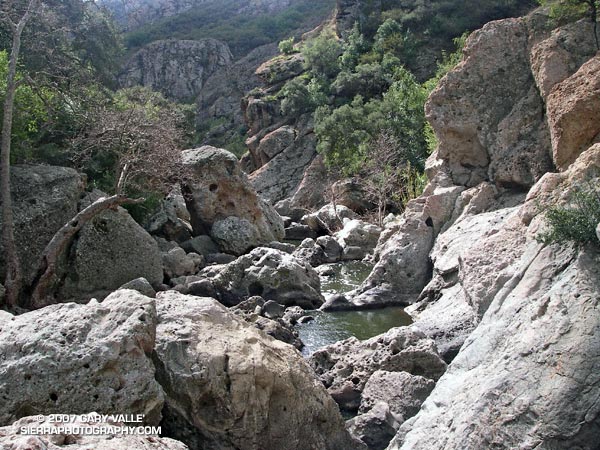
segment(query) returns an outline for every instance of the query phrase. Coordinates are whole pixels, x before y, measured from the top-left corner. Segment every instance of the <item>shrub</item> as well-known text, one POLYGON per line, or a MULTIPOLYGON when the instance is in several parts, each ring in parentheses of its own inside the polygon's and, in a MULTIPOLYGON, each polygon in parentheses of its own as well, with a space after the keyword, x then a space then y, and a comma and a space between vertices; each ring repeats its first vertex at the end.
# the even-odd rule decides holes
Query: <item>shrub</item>
POLYGON ((282 54, 287 55, 294 53, 294 37, 290 37, 290 38, 280 41, 278 45, 279 50, 282 54))
POLYGON ((599 242, 596 233, 596 228, 600 221, 600 191, 596 188, 591 186, 584 190, 579 190, 573 195, 571 204, 567 206, 554 206, 549 208, 545 214, 547 224, 549 228, 546 232, 542 233, 537 237, 538 241, 548 244, 572 242, 579 244, 583 244, 589 242, 599 242))
POLYGON ((323 32, 317 37, 306 43, 302 51, 305 61, 305 68, 317 76, 332 77, 338 73, 340 68, 339 58, 342 53, 342 45, 334 32, 323 32))

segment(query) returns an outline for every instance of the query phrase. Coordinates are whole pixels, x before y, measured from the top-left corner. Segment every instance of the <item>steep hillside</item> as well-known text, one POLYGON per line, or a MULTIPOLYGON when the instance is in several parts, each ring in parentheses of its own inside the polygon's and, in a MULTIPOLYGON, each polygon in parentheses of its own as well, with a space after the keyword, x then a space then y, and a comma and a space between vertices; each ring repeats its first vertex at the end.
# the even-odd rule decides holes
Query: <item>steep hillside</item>
MULTIPOLYGON (((128 49, 136 49, 156 40, 171 39, 182 39, 195 40, 205 38, 213 38, 226 42, 237 59, 244 56, 254 48, 281 40, 291 35, 303 32, 316 26, 331 13, 334 7, 334 0, 271 0, 267 1, 247 0, 201 0, 175 12, 147 21, 143 19, 137 27, 126 34, 125 41, 128 49)), ((160 5, 169 5, 169 2, 160 2, 160 5)))

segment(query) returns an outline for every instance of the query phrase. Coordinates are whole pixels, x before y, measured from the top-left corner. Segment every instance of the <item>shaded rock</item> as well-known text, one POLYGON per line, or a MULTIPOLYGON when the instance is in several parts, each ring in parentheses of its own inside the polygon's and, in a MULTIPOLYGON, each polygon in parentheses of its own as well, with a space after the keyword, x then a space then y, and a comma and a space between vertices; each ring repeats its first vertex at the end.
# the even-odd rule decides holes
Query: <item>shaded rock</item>
POLYGON ((305 215, 311 213, 308 209, 292 205, 290 199, 285 199, 276 203, 274 207, 278 213, 282 216, 286 216, 290 218, 294 222, 300 222, 301 218, 305 215))
POLYGON ((257 448, 274 449, 285 448, 289 450, 311 448, 343 450, 357 448, 344 428, 344 424, 336 406, 298 353, 291 351, 289 346, 266 336, 250 325, 238 319, 213 299, 189 297, 170 292, 158 294, 157 307, 159 320, 156 349, 157 378, 169 394, 162 424, 166 433, 180 439, 192 448, 253 449, 257 448))
POLYGON ((274 241, 265 245, 264 246, 264 247, 271 248, 290 254, 291 254, 295 251, 296 247, 295 245, 287 243, 274 241))
POLYGON ((418 413, 422 404, 434 388, 436 383, 433 380, 403 372, 376 371, 369 379, 365 385, 361 398, 359 413, 363 414, 376 407, 379 402, 384 402, 388 404, 390 410, 393 414, 399 424, 412 417, 418 413))
POLYGON ((368 200, 368 197, 357 180, 352 178, 337 181, 331 187, 334 196, 335 195, 337 204, 345 206, 357 213, 363 213, 374 208, 375 206, 372 202, 368 200))
POLYGON ((94 301, 86 305, 69 304, 53 305, 0 322, 0 390, 2 397, 0 404, 0 424, 9 424, 21 417, 33 414, 49 414, 65 410, 72 414, 84 414, 92 410, 105 414, 113 414, 117 411, 127 411, 133 414, 145 414, 146 423, 157 425, 160 420, 164 396, 161 388, 154 378, 154 368, 148 355, 153 351, 157 318, 154 301, 134 291, 127 290, 114 292, 101 305, 94 301))
POLYGON ((185 102, 194 99, 200 92, 205 81, 214 73, 231 64, 232 56, 227 45, 215 39, 204 39, 200 40, 165 40, 152 42, 137 52, 127 61, 122 72, 119 77, 120 84, 125 87, 140 85, 146 86, 164 94, 168 98, 185 102))
POLYGON ((547 107, 548 120, 552 139, 552 148, 554 160, 557 167, 562 170, 566 169, 570 164, 574 162, 581 152, 600 139, 600 56, 596 56, 587 62, 573 75, 560 83, 553 88, 548 98, 547 107))
POLYGON ((147 232, 135 222, 125 209, 119 208, 115 210, 108 210, 100 214, 81 229, 71 247, 71 253, 66 271, 67 275, 60 295, 64 298, 90 298, 94 296, 102 297, 126 283, 143 276, 152 285, 159 285, 163 280, 161 257, 157 244, 147 232))
MULTIPOLYGON (((327 203, 326 194, 328 191, 328 187, 332 182, 330 174, 324 163, 322 156, 317 154, 315 150, 313 159, 304 171, 302 178, 294 193, 290 200, 291 204, 313 210, 322 206, 327 203)), ((312 139, 306 144, 316 149, 315 138, 311 135, 306 137, 312 139)))
POLYGON ((258 329, 277 340, 293 346, 300 351, 304 346, 303 342, 299 339, 297 331, 293 327, 289 326, 280 320, 275 320, 264 317, 256 317, 247 320, 251 323, 258 329))
MULTIPOLYGON (((11 167, 11 191, 13 206, 15 237, 17 251, 21 262, 24 280, 27 284, 32 282, 43 250, 50 241, 55 233, 78 212, 78 201, 84 190, 84 184, 82 178, 75 170, 61 167, 28 165, 16 165, 11 167)), ((0 241, 0 279, 5 280, 5 251, 0 241)), ((0 229, 2 223, 0 218, 0 229)))
POLYGON ((241 170, 237 158, 225 150, 205 146, 194 150, 183 151, 183 165, 194 177, 182 184, 182 189, 191 218, 192 225, 196 234, 208 234, 216 240, 222 250, 235 250, 235 254, 240 254, 253 247, 265 243, 282 240, 284 236, 283 220, 271 206, 258 197, 241 170), (236 245, 230 245, 226 240, 234 230, 237 234, 244 230, 245 243, 240 235, 236 236, 236 245))
POLYGON ((357 416, 347 422, 347 427, 352 436, 354 436, 366 444, 370 450, 384 450, 395 435, 397 430, 398 424, 390 411, 387 402, 380 402, 367 412, 357 416))
POLYGON ((169 438, 164 438, 154 435, 105 434, 101 434, 99 428, 104 426, 125 427, 125 423, 110 421, 99 421, 97 413, 81 414, 76 420, 72 420, 67 423, 50 420, 49 416, 44 417, 34 416, 24 417, 18 420, 11 425, 4 427, 0 427, 0 448, 15 450, 53 450, 63 448, 71 450, 128 450, 132 449, 141 450, 188 450, 187 446, 180 442, 169 438), (40 427, 68 427, 73 431, 86 428, 86 433, 77 434, 69 431, 55 434, 30 435, 22 434, 22 427, 34 429, 40 427))
MULTIPOLYGON (((599 240, 600 240, 600 222, 596 228, 596 235, 599 240)), ((2 289, 0 286, 0 295, 1 297, 1 293, 2 289)))
POLYGON ((323 249, 325 263, 334 263, 340 261, 342 258, 342 254, 343 250, 342 247, 334 237, 330 236, 322 236, 316 239, 316 244, 323 249))
POLYGON ((296 248, 292 255, 299 260, 303 261, 307 263, 312 267, 316 267, 327 262, 327 257, 326 259, 325 253, 322 247, 316 244, 316 243, 313 239, 307 238, 296 248))
POLYGON ((190 224, 190 217, 185 205, 185 202, 180 192, 171 192, 161 203, 159 209, 148 221, 144 228, 152 235, 162 237, 169 241, 174 241, 180 243, 191 239, 192 228, 190 224))
POLYGON ((216 253, 212 254, 208 254, 206 258, 206 262, 209 264, 216 264, 220 265, 227 264, 236 260, 236 257, 232 255, 221 253, 216 253))
POLYGON ((344 410, 358 410, 360 403, 360 397, 365 385, 373 373, 379 370, 394 372, 402 371, 436 380, 445 372, 446 365, 440 357, 433 341, 425 337, 423 333, 410 327, 392 328, 386 333, 361 342, 353 337, 326 347, 313 353, 309 359, 311 365, 332 396, 344 410))
POLYGON ((308 238, 317 238, 317 233, 308 226, 296 223, 292 223, 290 226, 285 229, 285 239, 292 240, 302 240, 308 238))
POLYGON ((307 309, 316 309, 322 304, 324 300, 320 292, 320 282, 317 274, 308 264, 299 260, 288 254, 274 249, 264 248, 258 248, 228 264, 220 273, 213 278, 213 283, 218 290, 232 294, 241 298, 259 295, 266 300, 273 300, 281 305, 290 306, 297 305, 307 309))
POLYGON ((205 235, 200 235, 182 243, 181 246, 188 254, 193 252, 206 257, 210 254, 219 253, 219 248, 215 242, 209 236, 205 235))
POLYGON ((280 318, 283 316, 285 309, 282 305, 272 300, 267 300, 262 307, 262 315, 269 319, 275 319, 280 318))
POLYGON ((4 299, 6 294, 6 290, 2 284, 0 284, 0 305, 4 303, 4 299))
POLYGON ((204 265, 204 259, 199 255, 192 253, 187 254, 182 248, 177 247, 162 255, 163 270, 165 275, 169 279, 188 275, 192 275, 198 272, 200 268, 204 265))
POLYGON ((144 278, 137 278, 121 286, 118 290, 132 290, 136 291, 145 296, 151 298, 155 298, 156 292, 149 282, 144 278))

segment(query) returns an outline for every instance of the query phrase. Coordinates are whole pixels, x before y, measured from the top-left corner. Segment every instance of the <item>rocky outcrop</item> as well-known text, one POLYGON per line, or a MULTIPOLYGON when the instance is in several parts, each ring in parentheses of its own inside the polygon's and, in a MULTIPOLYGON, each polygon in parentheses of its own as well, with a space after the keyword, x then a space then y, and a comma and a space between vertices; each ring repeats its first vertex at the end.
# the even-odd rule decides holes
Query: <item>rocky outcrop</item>
POLYGON ((108 426, 123 429, 127 426, 123 422, 105 421, 99 420, 99 415, 95 413, 81 415, 76 419, 64 423, 53 420, 49 417, 31 416, 20 419, 9 426, 0 428, 0 448, 15 450, 19 449, 52 450, 67 448, 71 450, 128 450, 132 449, 141 450, 188 450, 187 446, 182 443, 169 438, 162 438, 155 435, 129 435, 116 432, 108 434, 100 432, 99 428, 108 426), (33 429, 41 427, 55 428, 64 427, 71 429, 59 433, 34 435, 28 435, 21 432, 23 427, 33 429))
POLYGON ((361 403, 361 395, 366 384, 374 373, 379 370, 391 372, 405 372, 435 380, 439 379, 446 369, 446 365, 439 356, 434 342, 417 329, 406 327, 392 329, 386 333, 362 342, 352 338, 336 343, 317 351, 311 355, 309 361, 330 393, 343 410, 357 411, 361 403))
POLYGON ((157 41, 147 45, 132 56, 125 65, 119 77, 120 84, 125 87, 140 85, 149 87, 154 90, 163 93, 167 98, 187 102, 194 99, 199 95, 206 80, 212 75, 231 65, 233 58, 227 44, 214 39, 203 39, 198 41, 186 40, 173 40, 157 41))
POLYGON ((168 394, 162 425, 166 433, 187 443, 191 448, 250 449, 346 449, 360 448, 349 436, 335 404, 298 353, 289 346, 266 336, 250 325, 237 318, 213 299, 184 296, 172 292, 159 294, 157 301, 158 324, 155 360, 157 367, 157 378, 168 394))
POLYGON ((120 291, 111 295, 101 304, 93 301, 86 305, 69 304, 53 305, 40 310, 13 317, 8 314, 0 316, 0 425, 8 425, 22 417, 35 414, 53 414, 59 411, 74 414, 85 414, 92 410, 102 414, 113 414, 117 411, 145 415, 146 423, 158 425, 164 398, 162 389, 154 378, 154 368, 149 356, 154 348, 155 330, 157 321, 154 301, 134 291, 120 291))
POLYGON ((211 236, 223 251, 236 255, 240 255, 261 244, 282 240, 284 236, 283 221, 273 207, 260 198, 247 180, 246 175, 241 171, 237 158, 225 150, 207 146, 183 152, 183 165, 188 174, 188 178, 181 186, 191 218, 193 229, 196 235, 207 234, 211 236))
MULTIPOLYGON (((16 244, 22 267, 25 283, 32 282, 39 264, 42 252, 55 233, 78 212, 78 202, 84 190, 84 183, 82 178, 75 170, 61 167, 29 165, 11 166, 11 195, 12 193, 16 244)), ((4 258, 5 253, 0 242, 0 279, 4 280, 5 276, 4 258)))
POLYGON ((538 93, 530 67, 528 47, 529 37, 527 19, 505 19, 490 23, 470 37, 464 50, 464 61, 442 80, 427 102, 426 116, 436 131, 439 142, 438 157, 446 161, 451 171, 452 179, 456 184, 472 187, 485 180, 489 180, 500 185, 529 188, 545 173, 553 169, 551 155, 548 150, 549 132, 543 113, 544 105, 538 93))

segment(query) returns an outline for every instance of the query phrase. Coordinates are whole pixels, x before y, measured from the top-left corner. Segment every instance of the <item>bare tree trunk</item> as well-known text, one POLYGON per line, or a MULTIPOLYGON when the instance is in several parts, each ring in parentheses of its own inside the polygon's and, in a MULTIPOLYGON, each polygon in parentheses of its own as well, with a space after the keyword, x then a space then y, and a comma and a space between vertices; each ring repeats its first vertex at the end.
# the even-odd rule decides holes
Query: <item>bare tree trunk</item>
POLYGON ((143 202, 144 199, 132 199, 122 195, 116 195, 109 197, 101 197, 90 205, 81 211, 55 233, 52 239, 43 251, 40 264, 34 281, 32 285, 33 289, 31 300, 31 307, 35 309, 40 308, 52 303, 50 296, 52 287, 57 279, 56 273, 59 260, 69 246, 77 232, 87 223, 100 213, 108 209, 124 204, 134 204, 143 202))
POLYGON ((22 288, 22 273, 14 235, 14 222, 11 193, 10 172, 11 138, 14 108, 15 93, 17 88, 16 71, 21 45, 21 36, 26 25, 32 15, 39 5, 39 0, 30 0, 27 10, 17 24, 10 22, 13 33, 13 38, 8 70, 6 95, 4 103, 4 110, 2 126, 2 137, 0 145, 0 187, 2 203, 2 215, 3 221, 2 238, 5 254, 6 275, 5 284, 7 305, 11 307, 16 305, 22 288))

